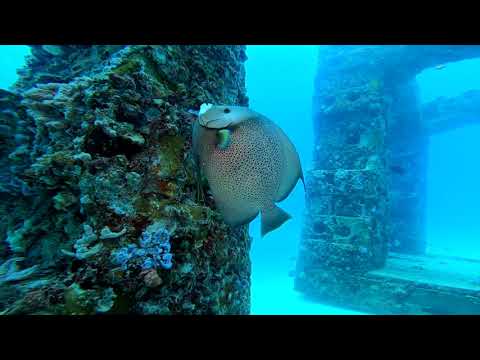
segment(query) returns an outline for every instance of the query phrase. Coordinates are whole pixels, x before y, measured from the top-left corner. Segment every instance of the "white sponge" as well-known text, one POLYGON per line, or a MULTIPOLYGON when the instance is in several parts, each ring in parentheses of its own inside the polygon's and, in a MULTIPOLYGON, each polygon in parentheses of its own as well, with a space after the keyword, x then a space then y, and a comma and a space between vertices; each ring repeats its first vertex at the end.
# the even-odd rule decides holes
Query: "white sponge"
POLYGON ((200 109, 198 115, 200 116, 202 115, 210 109, 213 105, 214 104, 209 104, 203 103, 200 107, 200 109))

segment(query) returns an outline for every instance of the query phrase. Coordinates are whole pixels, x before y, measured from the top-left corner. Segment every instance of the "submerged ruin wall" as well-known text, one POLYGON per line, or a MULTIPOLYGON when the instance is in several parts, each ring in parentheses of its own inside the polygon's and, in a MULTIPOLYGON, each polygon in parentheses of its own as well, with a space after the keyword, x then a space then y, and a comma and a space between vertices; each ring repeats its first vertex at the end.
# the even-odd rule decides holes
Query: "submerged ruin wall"
POLYGON ((246 105, 244 62, 246 58, 244 46, 33 46, 31 56, 12 92, 0 91, 0 313, 5 314, 84 314, 107 313, 172 314, 248 314, 250 310, 250 238, 245 228, 235 231, 223 223, 205 184, 196 182, 191 152, 191 125, 194 118, 187 110, 196 109, 204 102, 246 105))
POLYGON ((386 261, 389 250, 413 254, 422 254, 425 250, 424 222, 425 218, 425 176, 429 129, 418 100, 415 76, 424 69, 446 63, 480 56, 480 46, 397 46, 327 46, 320 49, 313 101, 314 143, 313 169, 306 174, 307 196, 305 224, 300 245, 295 282, 295 288, 309 295, 329 301, 350 306, 364 302, 359 277, 371 270, 382 268, 386 261))

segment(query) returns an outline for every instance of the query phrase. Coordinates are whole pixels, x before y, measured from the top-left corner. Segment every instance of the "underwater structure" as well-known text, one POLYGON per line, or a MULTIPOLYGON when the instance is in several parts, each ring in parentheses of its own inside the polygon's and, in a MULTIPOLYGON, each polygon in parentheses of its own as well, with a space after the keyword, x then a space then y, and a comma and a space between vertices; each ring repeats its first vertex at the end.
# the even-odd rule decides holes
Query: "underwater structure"
POLYGON ((12 91, 0 91, 0 314, 102 314, 109 313, 168 314, 248 314, 250 310, 250 238, 245 227, 234 230, 223 222, 204 181, 197 181, 191 151, 192 110, 197 110, 203 102, 248 105, 245 87, 245 46, 54 46, 35 46, 12 91))
POLYGON ((315 136, 313 169, 306 174, 307 190, 306 214, 297 264, 295 288, 308 296, 338 305, 352 307, 369 312, 393 314, 435 314, 480 313, 480 263, 464 259, 434 257, 426 254, 425 231, 425 181, 429 135, 443 131, 447 131, 480 120, 480 93, 472 90, 457 98, 442 98, 420 106, 415 78, 420 71, 447 63, 480 56, 480 46, 397 46, 330 46, 321 48, 313 100, 313 116, 315 136), (469 269, 461 273, 453 273, 449 268, 469 269))

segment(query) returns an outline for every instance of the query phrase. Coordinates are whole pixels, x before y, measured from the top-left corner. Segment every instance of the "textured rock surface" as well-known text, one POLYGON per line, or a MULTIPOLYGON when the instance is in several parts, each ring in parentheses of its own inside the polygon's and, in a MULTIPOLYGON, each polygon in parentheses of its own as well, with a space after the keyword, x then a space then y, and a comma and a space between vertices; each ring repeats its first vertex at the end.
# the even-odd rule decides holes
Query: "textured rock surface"
MULTIPOLYGON (((307 204, 305 225, 299 251, 295 283, 296 289, 324 299, 347 298, 363 283, 358 278, 385 265, 389 249, 405 253, 422 254, 425 250, 424 224, 425 212, 425 175, 429 128, 435 121, 423 120, 414 77, 426 68, 446 63, 480 56, 480 46, 398 46, 327 46, 320 50, 313 105, 315 138, 313 170, 307 174, 307 204)), ((423 109, 423 114, 435 114, 438 105, 432 104, 423 109)))
POLYGON ((223 223, 204 182, 198 186, 194 171, 190 145, 192 116, 187 110, 196 109, 204 102, 246 105, 244 62, 246 49, 241 46, 34 46, 27 66, 19 72, 20 78, 13 93, 0 92, 0 174, 0 213, 0 261, 6 274, 0 282, 0 311, 6 314, 33 313, 66 314, 118 313, 163 314, 248 314, 250 307, 250 239, 245 227, 235 231, 223 223), (150 264, 164 264, 155 268, 142 269, 142 263, 135 261, 126 269, 114 261, 114 252, 131 244, 138 244, 151 224, 158 224, 167 235, 171 248, 152 250, 143 256, 160 256, 150 264), (168 268, 171 254, 173 266, 168 268))

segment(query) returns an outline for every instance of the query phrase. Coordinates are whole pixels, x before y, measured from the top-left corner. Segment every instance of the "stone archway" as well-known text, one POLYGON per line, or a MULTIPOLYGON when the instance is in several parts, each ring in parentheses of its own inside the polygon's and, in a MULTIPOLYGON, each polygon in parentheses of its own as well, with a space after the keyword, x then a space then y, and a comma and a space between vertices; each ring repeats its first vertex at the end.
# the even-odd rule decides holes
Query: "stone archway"
MULTIPOLYGON (((385 267, 389 248, 400 253, 420 255, 425 253, 424 219, 425 215, 425 179, 428 138, 431 133, 454 126, 454 121, 443 112, 441 117, 437 116, 439 104, 433 103, 422 108, 419 103, 415 76, 425 69, 447 63, 480 56, 480 46, 329 46, 321 50, 313 100, 315 139, 313 170, 307 174, 307 210, 299 253, 295 285, 297 289, 311 295, 339 303, 354 304, 353 295, 357 293, 360 307, 372 309, 361 300, 369 295, 362 292, 359 277, 385 267)), ((470 93, 470 98, 450 100, 452 110, 459 107, 466 111, 475 111, 475 93, 470 93)), ((402 311, 420 311, 417 305, 402 311)), ((390 312, 390 308, 384 304, 381 311, 390 312)))

